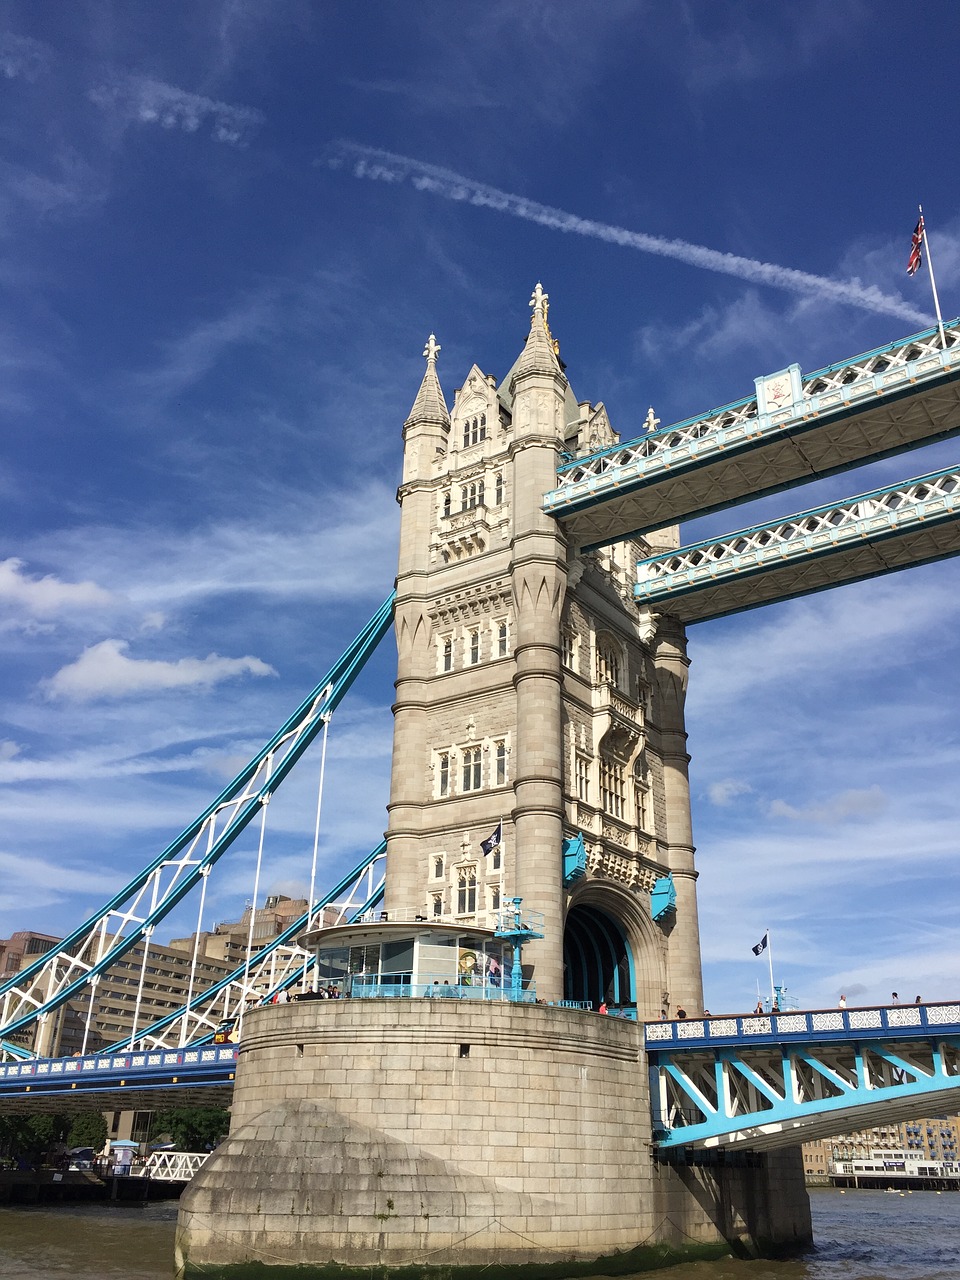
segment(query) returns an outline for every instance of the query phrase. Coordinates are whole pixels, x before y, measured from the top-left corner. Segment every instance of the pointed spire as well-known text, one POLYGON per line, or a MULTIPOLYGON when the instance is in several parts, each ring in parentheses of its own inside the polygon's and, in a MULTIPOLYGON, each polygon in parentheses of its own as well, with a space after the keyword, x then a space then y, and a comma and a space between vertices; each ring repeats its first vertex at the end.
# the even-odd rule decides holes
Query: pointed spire
POLYGON ((531 326, 524 349, 513 370, 515 376, 533 372, 543 372, 554 373, 561 372, 557 354, 557 345, 550 333, 548 321, 549 295, 542 289, 542 285, 538 280, 528 305, 532 307, 531 326))
POLYGON ((436 342, 435 335, 430 333, 422 355, 426 358, 427 364, 421 385, 407 420, 408 423, 421 422, 439 423, 449 426, 450 418, 436 369, 437 357, 441 349, 440 345, 436 342))

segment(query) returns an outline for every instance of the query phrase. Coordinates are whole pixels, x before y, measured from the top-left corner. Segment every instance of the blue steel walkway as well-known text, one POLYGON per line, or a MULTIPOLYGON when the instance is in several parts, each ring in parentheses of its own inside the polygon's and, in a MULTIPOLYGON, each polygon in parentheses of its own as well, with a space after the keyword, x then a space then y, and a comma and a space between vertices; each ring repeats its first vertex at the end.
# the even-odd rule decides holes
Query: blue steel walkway
POLYGON ((238 1050, 234 1044, 164 1050, 98 1054, 60 1059, 36 1059, 0 1065, 0 1114, 43 1110, 112 1109, 155 1109, 170 1106, 227 1106, 232 1093, 238 1050))
POLYGON ((756 1150, 789 1146, 863 1127, 956 1109, 960 1103, 960 1003, 937 1004, 705 1018, 645 1024, 645 1041, 650 1071, 655 1140, 660 1148, 736 1146, 756 1150))

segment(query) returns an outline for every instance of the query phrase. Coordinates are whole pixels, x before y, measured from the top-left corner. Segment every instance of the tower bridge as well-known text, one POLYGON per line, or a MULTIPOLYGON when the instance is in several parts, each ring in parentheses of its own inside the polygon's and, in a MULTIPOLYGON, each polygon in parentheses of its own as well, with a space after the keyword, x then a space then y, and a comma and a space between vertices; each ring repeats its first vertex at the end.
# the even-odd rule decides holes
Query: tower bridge
POLYGON ((815 1023, 832 1013, 660 1022, 665 1004, 703 1009, 684 708, 687 674, 685 624, 957 553, 957 469, 947 470, 705 543, 681 547, 677 522, 960 432, 960 321, 895 342, 804 376, 797 365, 756 380, 756 395, 621 445, 602 402, 579 401, 559 359, 539 284, 524 349, 502 381, 473 364, 449 406, 437 374, 440 348, 431 334, 421 384, 404 427, 396 591, 296 713, 219 798, 130 885, 55 950, 0 987, 0 1040, 40 1027, 35 1053, 50 1043, 53 1013, 82 994, 137 941, 146 959, 154 929, 192 887, 203 898, 208 876, 242 827, 259 818, 262 851, 269 797, 327 725, 336 705, 393 619, 398 655, 390 796, 385 844, 326 898, 333 920, 311 908, 275 953, 266 952, 179 1010, 77 1064, 10 1061, 0 1075, 0 1108, 89 1080, 126 1088, 182 1088, 207 1066, 213 1027, 229 1014, 240 1027, 230 1136, 203 1168, 182 1203, 179 1253, 183 1268, 250 1262, 473 1265, 606 1256, 648 1239, 798 1243, 810 1235, 797 1136, 938 1104, 960 1086, 960 1013, 908 1024, 881 1010, 848 1012, 839 1025, 815 1023), (653 1161, 653 1146, 749 1149, 757 1159, 680 1169, 653 1161), (320 978, 353 999, 249 1006, 275 990, 307 989, 320 978), (603 1002, 627 1017, 593 1017, 603 1002))

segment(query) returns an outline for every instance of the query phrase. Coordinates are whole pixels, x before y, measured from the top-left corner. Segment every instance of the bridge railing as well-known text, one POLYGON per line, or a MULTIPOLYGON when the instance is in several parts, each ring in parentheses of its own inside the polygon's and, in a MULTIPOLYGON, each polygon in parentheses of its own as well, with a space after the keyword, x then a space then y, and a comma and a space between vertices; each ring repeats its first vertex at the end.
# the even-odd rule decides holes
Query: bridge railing
POLYGON ((172 1151, 159 1151, 151 1154, 146 1163, 136 1172, 155 1181, 180 1182, 190 1181, 209 1157, 209 1152, 199 1153, 172 1151))
POLYGON ((33 1078, 38 1080, 61 1077, 66 1079, 93 1074, 115 1074, 119 1072, 177 1067, 187 1071, 236 1062, 238 1051, 236 1045, 226 1045, 182 1049, 99 1054, 68 1058, 48 1059, 35 1059, 12 1063, 0 1063, 0 1080, 33 1078))
POLYGON ((915 381, 955 368, 960 357, 960 322, 954 320, 945 326, 945 346, 940 345, 939 331, 936 327, 805 375, 796 367, 796 379, 791 379, 792 393, 787 402, 761 412, 756 396, 739 400, 648 434, 568 462, 557 469, 557 488, 544 496, 544 509, 556 514, 569 503, 592 492, 597 481, 605 477, 616 483, 624 479, 623 468, 642 470, 668 456, 674 467, 681 456, 693 459, 719 445, 730 449, 756 435, 760 428, 781 428, 788 420, 830 413, 858 400, 898 392, 915 381))
POLYGON ((505 977, 503 986, 488 982, 469 983, 456 981, 447 975, 437 976, 420 974, 417 981, 402 980, 386 982, 378 978, 367 979, 362 975, 353 975, 351 987, 351 998, 449 999, 476 1001, 497 1001, 536 1004, 536 989, 532 984, 519 991, 514 991, 505 977))
POLYGON ((887 1036, 891 1033, 920 1034, 933 1030, 950 1028, 954 1034, 960 1020, 960 1003, 935 1003, 927 1005, 888 1006, 798 1012, 721 1016, 645 1023, 645 1042, 648 1050, 683 1047, 691 1048, 737 1042, 785 1041, 792 1037, 809 1039, 812 1034, 824 1039, 848 1039, 854 1036, 887 1036))

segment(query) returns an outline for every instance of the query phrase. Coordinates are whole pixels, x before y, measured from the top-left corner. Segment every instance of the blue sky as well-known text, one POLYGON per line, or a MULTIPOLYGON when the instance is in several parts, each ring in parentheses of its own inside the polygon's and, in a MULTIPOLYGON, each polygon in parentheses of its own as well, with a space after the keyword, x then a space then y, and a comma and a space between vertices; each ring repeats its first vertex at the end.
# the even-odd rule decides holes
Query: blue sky
MULTIPOLYGON (((289 714, 391 588, 395 567, 401 426, 420 382, 424 338, 435 331, 448 400, 473 362, 502 378, 524 341, 531 285, 542 279, 575 394, 604 404, 624 439, 638 434, 649 404, 665 424, 750 393, 754 378, 796 360, 806 371, 924 328, 932 312, 927 276, 904 273, 918 200, 926 211, 945 317, 960 313, 960 177, 948 138, 958 50, 955 3, 940 0, 911 13, 887 1, 809 0, 807 4, 546 0, 420 3, 88 2, 1 6, 0 389, 0 937, 20 927, 68 930, 168 842, 289 714)), ((948 562, 691 629, 688 709, 707 999, 714 1011, 745 1006, 768 971, 749 948, 771 926, 777 973, 804 1005, 957 993, 958 564, 948 562)), ((377 842, 385 822, 393 661, 389 643, 333 720, 321 847, 329 880, 377 842)), ((955 462, 960 445, 950 442, 687 526, 686 541, 788 513, 955 462)), ((264 887, 294 893, 308 883, 316 760, 271 808, 264 887)), ((255 839, 249 836, 217 879, 209 918, 234 917, 250 892, 255 839)))

